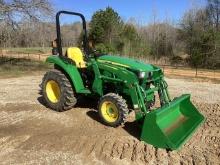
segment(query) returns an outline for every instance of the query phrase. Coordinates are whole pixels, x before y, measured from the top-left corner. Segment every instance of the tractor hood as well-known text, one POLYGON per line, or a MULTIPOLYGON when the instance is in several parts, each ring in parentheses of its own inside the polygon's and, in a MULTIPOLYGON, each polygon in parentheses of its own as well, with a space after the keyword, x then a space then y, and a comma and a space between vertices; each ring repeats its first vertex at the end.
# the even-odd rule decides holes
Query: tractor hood
POLYGON ((129 68, 140 71, 157 71, 161 69, 153 65, 144 63, 136 60, 134 59, 124 57, 108 55, 104 55, 102 56, 97 58, 97 61, 102 63, 106 63, 119 66, 129 68))

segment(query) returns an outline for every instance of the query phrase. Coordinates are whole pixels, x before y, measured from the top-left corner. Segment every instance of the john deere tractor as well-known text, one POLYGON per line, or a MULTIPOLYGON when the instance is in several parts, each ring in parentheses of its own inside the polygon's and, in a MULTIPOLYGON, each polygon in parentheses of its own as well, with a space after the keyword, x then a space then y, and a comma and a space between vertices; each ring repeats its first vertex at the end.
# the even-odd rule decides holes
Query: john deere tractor
POLYGON ((67 11, 59 11, 56 16, 57 39, 53 45, 53 54, 46 59, 46 62, 54 64, 54 69, 47 72, 44 76, 41 84, 43 97, 47 106, 56 111, 64 111, 73 108, 80 96, 99 97, 98 108, 98 113, 103 123, 109 126, 116 127, 126 122, 126 119, 130 111, 134 111, 137 123, 139 123, 142 130, 140 140, 159 148, 165 148, 173 150, 177 149, 186 142, 187 139, 191 136, 204 120, 204 117, 198 111, 195 106, 191 103, 189 94, 185 94, 172 100, 171 99, 168 92, 168 85, 164 79, 164 75, 162 71, 159 67, 128 58, 110 55, 100 55, 90 50, 87 38, 86 22, 83 14, 67 11), (64 14, 77 16, 82 19, 83 31, 83 41, 82 48, 74 47, 68 47, 66 53, 63 53, 60 29, 60 15, 64 14), (159 108, 155 108, 155 98, 159 99, 160 104, 159 108))

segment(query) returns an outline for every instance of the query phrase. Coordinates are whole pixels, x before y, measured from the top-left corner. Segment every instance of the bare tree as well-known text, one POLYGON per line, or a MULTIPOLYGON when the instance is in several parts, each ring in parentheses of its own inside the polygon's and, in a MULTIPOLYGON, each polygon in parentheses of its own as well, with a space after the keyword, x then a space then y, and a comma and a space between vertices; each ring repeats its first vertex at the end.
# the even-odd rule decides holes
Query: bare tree
POLYGON ((217 31, 219 30, 219 26, 220 12, 220 0, 208 0, 208 4, 207 8, 209 16, 212 22, 211 23, 215 26, 217 31))
POLYGON ((26 47, 33 46, 44 46, 46 43, 48 35, 52 33, 47 32, 51 26, 46 27, 45 29, 46 23, 43 22, 51 22, 50 19, 53 14, 53 8, 48 0, 0 0, 0 47, 12 47, 23 46, 21 47, 28 46, 26 47), (41 37, 44 36, 44 38, 41 37))
POLYGON ((52 14, 53 9, 51 6, 50 2, 47 0, 12 0, 10 1, 0 0, 0 19, 14 26, 16 23, 24 18, 28 18, 34 20, 38 20, 46 17, 52 14))

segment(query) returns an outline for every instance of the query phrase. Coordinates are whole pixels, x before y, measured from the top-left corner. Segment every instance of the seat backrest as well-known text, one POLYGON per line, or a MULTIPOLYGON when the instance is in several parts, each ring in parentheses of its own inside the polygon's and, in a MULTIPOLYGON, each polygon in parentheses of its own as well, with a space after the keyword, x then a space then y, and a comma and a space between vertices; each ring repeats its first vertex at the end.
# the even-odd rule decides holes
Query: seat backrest
POLYGON ((84 68, 86 67, 86 63, 83 58, 83 54, 81 50, 77 47, 69 47, 67 50, 67 54, 68 58, 72 59, 76 64, 77 67, 80 68, 84 68))

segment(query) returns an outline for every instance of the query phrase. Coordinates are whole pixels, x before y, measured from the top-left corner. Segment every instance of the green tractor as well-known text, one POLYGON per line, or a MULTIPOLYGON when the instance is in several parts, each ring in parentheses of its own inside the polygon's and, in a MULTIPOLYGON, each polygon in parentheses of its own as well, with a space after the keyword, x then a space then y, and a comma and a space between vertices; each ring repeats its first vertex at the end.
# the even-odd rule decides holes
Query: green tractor
POLYGON ((59 11, 56 16, 57 39, 53 46, 53 55, 47 58, 46 62, 54 64, 54 70, 47 72, 44 76, 41 84, 43 97, 47 106, 56 111, 64 111, 73 108, 76 103, 79 96, 87 96, 99 98, 98 107, 98 113, 104 124, 112 127, 116 127, 126 122, 126 119, 130 111, 134 111, 137 123, 139 123, 142 130, 140 140, 159 148, 164 148, 173 150, 177 149, 186 142, 186 141, 195 131, 205 119, 197 110, 195 106, 191 103, 189 94, 185 94, 172 100, 169 95, 167 90, 168 86, 164 78, 164 74, 160 68, 150 64, 146 64, 135 60, 123 57, 108 55, 98 55, 95 53, 91 53, 87 39, 86 22, 83 14, 66 11, 59 11), (82 50, 76 47, 67 48, 65 55, 63 55, 60 28, 60 14, 65 14, 78 16, 82 19, 83 31, 83 39, 82 50), (154 108, 155 98, 159 98, 160 108, 154 108))

